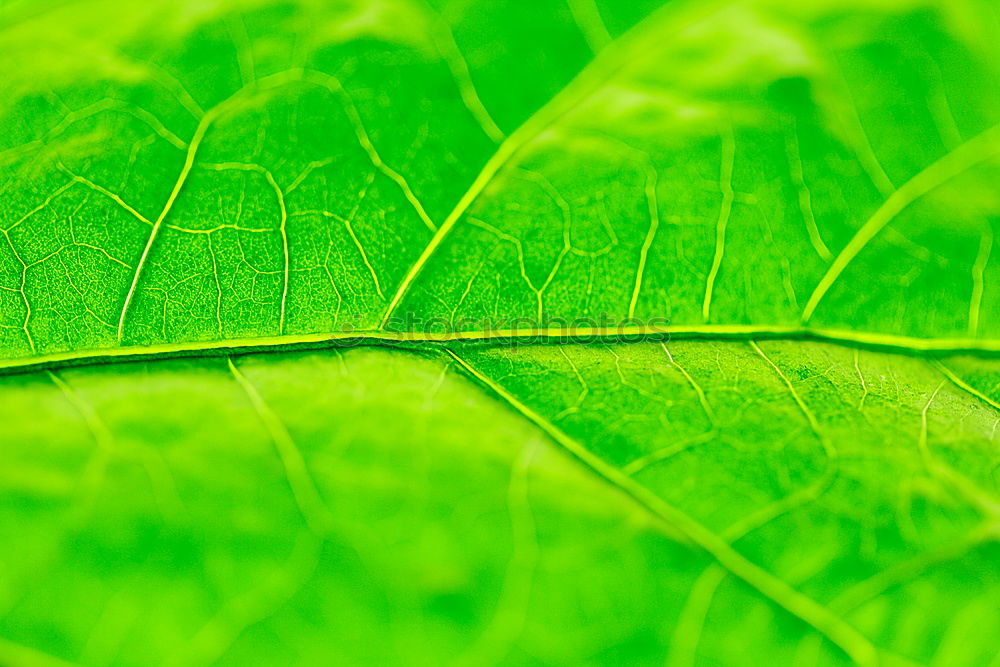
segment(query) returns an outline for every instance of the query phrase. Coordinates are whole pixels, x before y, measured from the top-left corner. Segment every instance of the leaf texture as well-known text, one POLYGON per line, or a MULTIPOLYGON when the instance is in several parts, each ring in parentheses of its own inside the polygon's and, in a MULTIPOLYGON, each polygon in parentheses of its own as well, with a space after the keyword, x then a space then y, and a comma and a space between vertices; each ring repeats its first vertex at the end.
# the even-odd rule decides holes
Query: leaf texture
POLYGON ((995 665, 1000 658, 1000 449, 1000 302, 996 227, 1000 214, 1000 14, 988 0, 502 1, 417 0, 133 2, 22 0, 0 8, 0 462, 0 665, 416 664, 489 665, 995 665))

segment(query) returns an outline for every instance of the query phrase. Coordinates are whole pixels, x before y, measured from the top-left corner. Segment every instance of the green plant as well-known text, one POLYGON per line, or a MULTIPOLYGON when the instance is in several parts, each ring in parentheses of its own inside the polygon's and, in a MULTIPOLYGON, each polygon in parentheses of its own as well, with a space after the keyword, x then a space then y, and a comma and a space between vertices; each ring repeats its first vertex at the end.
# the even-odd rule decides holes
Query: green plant
POLYGON ((1000 658, 1000 450, 1000 272, 994 229, 1000 217, 1000 16, 993 0, 492 0, 19 1, 0 4, 0 546, 0 665, 390 664, 721 665, 760 664, 995 665, 1000 658))

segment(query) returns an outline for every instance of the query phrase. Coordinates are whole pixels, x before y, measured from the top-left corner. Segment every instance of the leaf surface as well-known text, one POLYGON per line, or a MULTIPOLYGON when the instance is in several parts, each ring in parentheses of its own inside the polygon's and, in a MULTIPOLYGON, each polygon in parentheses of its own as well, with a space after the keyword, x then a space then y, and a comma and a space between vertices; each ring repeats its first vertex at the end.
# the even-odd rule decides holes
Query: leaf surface
POLYGON ((992 225, 1000 209, 994 185, 1000 143, 997 64, 994 13, 987 3, 878 3, 861 11, 823 0, 790 8, 784 3, 677 2, 658 8, 552 4, 532 13, 530 34, 515 8, 369 4, 360 1, 333 8, 261 5, 243 11, 222 7, 189 16, 177 5, 70 4, 7 28, 3 37, 10 62, 31 56, 33 69, 11 67, 3 156, 8 208, 3 254, 4 348, 8 357, 133 344, 177 343, 364 330, 483 330, 493 323, 664 319, 677 329, 810 329, 958 341, 995 348, 998 315, 992 225), (618 34, 646 13, 646 18, 591 59, 585 47, 602 15, 618 34), (54 36, 36 38, 43 25, 60 28, 54 36), (292 39, 301 25, 311 25, 307 39, 292 39))
POLYGON ((995 363, 960 357, 934 362, 819 343, 767 341, 506 348, 461 346, 431 351, 367 348, 118 364, 8 376, 0 388, 11 418, 2 427, 4 573, 2 654, 17 665, 18 645, 84 664, 312 663, 611 664, 753 663, 752 654, 767 651, 777 663, 841 664, 845 662, 984 664, 994 652, 997 629, 997 480, 995 363))
POLYGON ((560 1, 143 2, 26 2, 0 7, 0 226, 0 663, 15 665, 401 664, 706 665, 779 664, 990 665, 1000 657, 1000 487, 1000 315, 995 227, 1000 214, 1000 16, 989 1, 560 1))

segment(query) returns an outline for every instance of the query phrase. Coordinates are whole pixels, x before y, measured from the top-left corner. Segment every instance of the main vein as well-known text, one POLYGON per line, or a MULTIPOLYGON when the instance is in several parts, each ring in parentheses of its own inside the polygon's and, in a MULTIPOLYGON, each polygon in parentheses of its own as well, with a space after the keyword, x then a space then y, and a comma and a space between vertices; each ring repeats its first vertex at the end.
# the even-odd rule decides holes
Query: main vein
POLYGON ((917 354, 972 353, 982 355, 1000 354, 1000 339, 942 338, 923 338, 866 332, 787 326, 702 325, 682 326, 651 326, 638 325, 618 327, 564 327, 477 330, 446 332, 398 332, 379 330, 340 331, 202 341, 188 341, 141 346, 121 346, 99 349, 79 350, 0 360, 0 375, 29 372, 70 366, 189 357, 248 354, 258 352, 359 345, 430 345, 448 343, 473 342, 485 344, 515 344, 620 342, 661 341, 665 339, 691 339, 723 341, 757 339, 784 340, 814 340, 854 347, 861 346, 917 354))

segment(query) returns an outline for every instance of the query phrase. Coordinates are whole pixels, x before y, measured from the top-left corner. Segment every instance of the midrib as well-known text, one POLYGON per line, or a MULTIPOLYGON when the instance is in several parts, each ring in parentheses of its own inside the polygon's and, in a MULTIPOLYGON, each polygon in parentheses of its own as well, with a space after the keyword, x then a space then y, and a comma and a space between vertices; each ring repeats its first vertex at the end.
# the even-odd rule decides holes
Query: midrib
POLYGON ((69 351, 0 360, 0 376, 67 367, 194 357, 233 356, 255 353, 290 351, 300 349, 342 348, 357 345, 393 347, 416 347, 447 343, 474 342, 499 346, 507 344, 580 344, 677 340, 725 341, 762 339, 796 341, 813 340, 853 347, 877 348, 892 352, 923 355, 953 353, 970 353, 980 355, 1000 355, 1000 339, 942 338, 909 337, 881 333, 789 326, 715 325, 679 325, 659 327, 639 326, 612 328, 591 327, 502 329, 451 332, 396 332, 380 330, 327 332, 203 341, 190 341, 69 351))

